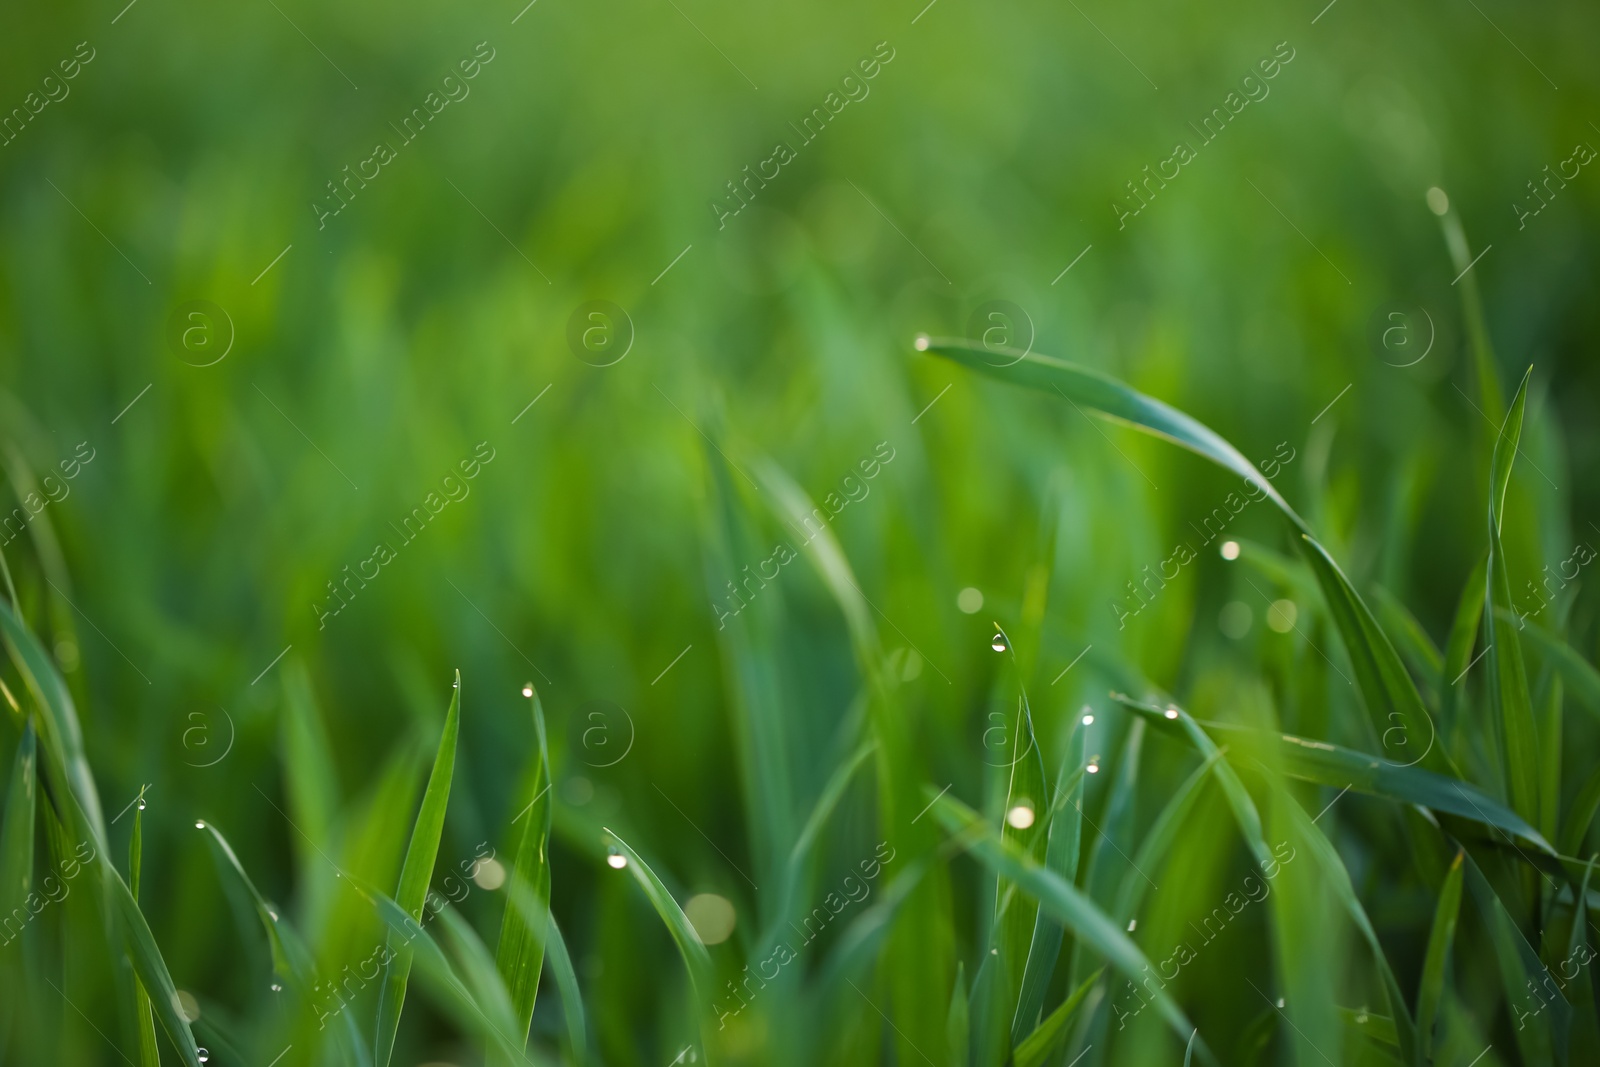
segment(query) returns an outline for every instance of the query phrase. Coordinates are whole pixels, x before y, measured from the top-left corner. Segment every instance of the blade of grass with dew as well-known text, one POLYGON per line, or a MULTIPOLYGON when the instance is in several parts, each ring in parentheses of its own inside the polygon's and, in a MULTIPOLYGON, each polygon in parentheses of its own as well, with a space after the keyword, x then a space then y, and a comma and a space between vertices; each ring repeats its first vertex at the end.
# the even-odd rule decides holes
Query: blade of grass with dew
MULTIPOLYGON (((260 892, 224 835, 211 822, 204 822, 205 840, 220 876, 231 881, 242 890, 257 918, 267 939, 277 984, 286 985, 314 1011, 317 985, 316 966, 311 953, 296 930, 260 892)), ((370 1059, 353 1012, 340 1010, 333 1035, 340 1045, 345 1062, 360 1065, 369 1063, 370 1059)), ((292 1044, 304 1044, 315 1039, 310 1027, 310 1013, 302 1013, 296 1022, 297 1030, 292 1044)), ((318 1032, 324 1028, 326 1022, 318 1018, 318 1032)))
MULTIPOLYGON (((1347 787, 1361 793, 1428 808, 1477 822, 1523 839, 1543 853, 1556 854, 1540 833, 1512 811, 1471 784, 1416 767, 1405 767, 1327 742, 1228 724, 1206 723, 1205 728, 1229 745, 1271 760, 1288 777, 1341 789, 1347 787)), ((1172 727, 1157 721, 1160 711, 1145 705, 1126 703, 1158 726, 1172 727)))
MULTIPOLYGON (((1049 805, 1043 809, 1047 836, 1044 865, 1070 884, 1076 884, 1082 839, 1082 802, 1085 773, 1085 742, 1087 727, 1075 717, 1049 805)), ((1041 911, 1036 916, 1012 1027, 1012 1040, 1015 1045, 1034 1029, 1042 1011, 1048 987, 1056 966, 1063 937, 1062 925, 1041 911)))
POLYGON ((688 971, 702 1031, 702 1046, 706 1051, 708 1064, 711 1059, 709 1042, 711 1033, 709 1024, 714 1014, 711 999, 714 986, 713 967, 707 950, 674 897, 649 865, 644 862, 637 852, 612 830, 603 827, 603 833, 609 842, 626 861, 625 865, 666 927, 676 945, 688 971))
MULTIPOLYGON (((134 994, 134 1012, 142 1067, 161 1067, 153 1011, 149 996, 138 976, 132 978, 134 994)), ((136 904, 139 896, 142 867, 142 808, 135 811, 129 847, 129 891, 136 904)))
MULTIPOLYGON (((1109 376, 1043 354, 1006 349, 983 349, 959 340, 937 340, 919 336, 916 347, 1015 384, 1058 395, 1099 415, 1173 442, 1244 478, 1274 503, 1299 534, 1300 547, 1313 570, 1357 674, 1357 681, 1379 735, 1394 725, 1396 715, 1412 736, 1422 736, 1427 717, 1420 696, 1390 642, 1376 623, 1366 605, 1302 519, 1272 485, 1231 443, 1192 417, 1109 376), (995 365, 996 356, 1012 361, 1002 366, 995 365)), ((1431 757, 1442 762, 1442 753, 1431 757)))
POLYGON ((1088 977, 1029 1034, 1016 1045, 1012 1062, 1015 1067, 1042 1067, 1057 1051, 1069 1035, 1068 1027, 1078 1008, 1104 974, 1103 966, 1088 977))
POLYGON ((526 807, 520 806, 516 820, 523 820, 507 890, 507 900, 500 927, 496 963, 510 993, 516 1036, 525 1044, 535 1005, 545 952, 547 918, 538 924, 530 923, 523 910, 510 904, 511 895, 526 890, 548 911, 551 879, 548 851, 553 800, 551 793, 552 783, 541 698, 535 686, 529 682, 531 715, 536 738, 534 774, 524 777, 529 783, 526 807))
MULTIPOLYGON (((935 814, 948 831, 968 850, 993 871, 1005 873, 1075 934, 1088 947, 1133 981, 1151 965, 1140 949, 1087 896, 1000 838, 976 813, 946 793, 933 800, 935 814)), ((1152 991, 1154 1006, 1182 1041, 1195 1030, 1180 1007, 1163 988, 1152 991)), ((1205 1063, 1216 1062, 1202 1039, 1197 1046, 1205 1063)))
POLYGON ((1487 685, 1494 716, 1500 727, 1511 806, 1527 821, 1540 826, 1539 779, 1539 745, 1522 653, 1515 629, 1500 625, 1495 609, 1511 610, 1510 585, 1500 538, 1512 464, 1520 437, 1532 367, 1524 377, 1496 442, 1491 469, 1488 532, 1489 543, 1483 623, 1487 685))
POLYGON ((1247 845, 1258 864, 1265 866, 1273 864, 1273 854, 1265 840, 1260 814, 1251 796, 1230 764, 1224 759, 1215 743, 1187 712, 1171 702, 1165 710, 1144 704, 1122 694, 1112 693, 1112 700, 1150 720, 1170 724, 1199 752, 1221 787, 1247 845))
POLYGON ((1524 1012, 1517 1008, 1530 1000, 1526 992, 1537 985, 1533 978, 1546 970, 1537 952, 1529 943, 1472 857, 1466 854, 1464 861, 1465 883, 1487 930, 1498 968, 1507 1004, 1518 1024, 1513 1034, 1525 1064, 1565 1063, 1566 1038, 1570 1025, 1571 1008, 1563 997, 1553 992, 1548 1004, 1540 1001, 1540 1007, 1524 1012))
POLYGON ((1433 1061, 1433 1029, 1447 976, 1446 968, 1455 933, 1462 890, 1464 852, 1458 852, 1441 889, 1433 920, 1421 974, 1417 999, 1418 1065, 1427 1064, 1433 1061))
MULTIPOLYGON (((437 753, 407 850, 396 895, 397 902, 413 920, 420 920, 439 847, 451 787, 459 729, 461 685, 457 670, 437 753)), ((375 1067, 388 1067, 392 1057, 412 958, 409 945, 402 945, 388 962, 379 995, 373 1052, 375 1067)))
MULTIPOLYGON (((995 624, 1004 645, 1001 689, 1008 704, 1014 699, 1017 711, 1011 734, 1016 752, 1011 762, 1000 828, 1001 839, 1037 863, 1044 861, 1052 798, 1015 647, 1008 633, 995 624)), ((995 983, 996 996, 987 1002, 984 1011, 995 1010, 998 1016, 974 1018, 975 1031, 996 1034, 1004 1051, 1035 1025, 1043 995, 1043 983, 1036 978, 1038 1002, 1026 1020, 1019 1019, 1019 1001, 1039 914, 1038 905, 1025 895, 1016 892, 1014 884, 1002 874, 996 874, 995 923, 989 961, 1004 970, 1004 981, 995 983)))

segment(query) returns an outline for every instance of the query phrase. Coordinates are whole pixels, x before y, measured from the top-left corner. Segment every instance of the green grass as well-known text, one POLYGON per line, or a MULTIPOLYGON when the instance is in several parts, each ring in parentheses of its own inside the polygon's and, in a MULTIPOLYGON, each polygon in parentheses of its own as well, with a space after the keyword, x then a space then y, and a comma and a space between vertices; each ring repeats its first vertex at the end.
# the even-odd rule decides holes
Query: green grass
POLYGON ((1600 1061, 1596 930, 1600 724, 1600 504, 1596 179, 1587 165, 1521 230, 1506 201, 1595 136, 1594 7, 1193 6, 732 4, 264 5, 221 10, 125 1, 12 11, 0 36, 0 108, 20 105, 78 40, 98 54, 0 155, 0 1065, 468 1067, 1003 1067, 1573 1065, 1600 1061), (1278 40, 1297 50, 1261 100, 1123 227, 1108 203, 1278 40), (496 60, 322 230, 306 204, 482 40, 496 60), (895 60, 735 216, 726 184, 882 40, 895 60), (633 347, 606 367, 571 350, 593 300, 626 307, 633 347), (218 363, 186 358, 179 307, 201 299, 227 311, 234 345, 218 363), (994 300, 1025 308, 1029 337, 992 340, 994 300), (414 506, 433 516, 415 539, 395 528, 414 506))

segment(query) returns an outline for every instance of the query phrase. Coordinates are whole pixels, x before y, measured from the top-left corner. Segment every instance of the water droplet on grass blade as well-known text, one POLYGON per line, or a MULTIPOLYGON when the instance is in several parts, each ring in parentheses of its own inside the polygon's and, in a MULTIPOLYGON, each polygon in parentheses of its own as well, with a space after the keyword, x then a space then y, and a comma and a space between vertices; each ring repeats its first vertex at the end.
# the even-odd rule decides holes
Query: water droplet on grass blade
POLYGON ((999 652, 1003 652, 1007 650, 1007 645, 1003 634, 997 631, 991 640, 991 644, 994 651, 999 652))
POLYGON ((531 698, 534 694, 534 688, 532 683, 528 682, 521 688, 522 696, 526 698, 531 698))

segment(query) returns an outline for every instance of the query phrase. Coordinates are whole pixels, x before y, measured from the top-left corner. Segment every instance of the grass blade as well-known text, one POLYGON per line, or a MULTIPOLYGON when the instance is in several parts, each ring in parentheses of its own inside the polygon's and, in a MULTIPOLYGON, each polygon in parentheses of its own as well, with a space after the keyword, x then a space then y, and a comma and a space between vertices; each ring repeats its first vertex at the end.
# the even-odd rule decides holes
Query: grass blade
MULTIPOLYGON (((403 864, 395 902, 414 920, 420 920, 439 847, 452 780, 459 729, 460 695, 460 674, 457 670, 444 727, 433 766, 403 864)), ((398 949, 388 963, 379 996, 374 1044, 374 1063, 379 1067, 388 1067, 392 1056, 412 958, 409 941, 396 947, 395 936, 391 931, 389 947, 398 949)))
POLYGON ((1454 938, 1462 890, 1464 852, 1458 852, 1450 867, 1438 900, 1424 961, 1417 1000, 1417 1014, 1418 1064, 1427 1064, 1433 1059, 1433 1029, 1444 987, 1448 957, 1454 938))
MULTIPOLYGON (((1013 1058, 1014 1067, 1043 1067, 1069 1035, 1068 1025, 1080 1005, 1103 975, 1104 968, 1095 971, 1083 982, 1027 1036, 1016 1046, 1013 1058)), ((1190 1037, 1190 1050, 1192 1050, 1195 1031, 1190 1037)))
MULTIPOLYGON (((1205 723, 1204 727, 1234 747, 1254 753, 1289 777, 1337 788, 1345 788, 1454 815, 1519 837, 1543 852, 1554 856, 1554 850, 1538 831, 1505 806, 1468 783, 1414 767, 1407 767, 1376 760, 1372 756, 1326 742, 1225 724, 1205 723)), ((1160 710, 1125 700, 1123 705, 1142 714, 1148 721, 1170 728, 1176 724, 1159 722, 1160 710)))
MULTIPOLYGON (((1074 933, 1086 945, 1132 981, 1151 965, 1137 945, 1110 919, 1092 901, 1054 872, 1042 867, 1010 843, 1003 840, 971 809, 944 793, 933 802, 936 815, 949 832, 990 869, 1013 880, 1074 933)), ((1156 1009, 1183 1040, 1195 1030, 1182 1010, 1163 988, 1150 991, 1156 1009)), ((1205 1063, 1216 1062, 1202 1040, 1197 1046, 1205 1063)))
POLYGON ((710 1061, 709 1041, 711 1032, 708 1023, 713 1015, 711 997, 714 984, 712 964, 707 950, 674 897, 655 873, 631 847, 613 831, 602 828, 611 845, 626 861, 626 866, 663 922, 677 947, 688 971, 695 999, 701 1016, 702 1044, 710 1061))
MULTIPOLYGON (((135 1018, 139 1041, 141 1067, 161 1067, 153 1011, 149 996, 141 981, 135 976, 133 980, 135 1007, 135 1018)), ((135 812, 129 848, 129 890, 136 904, 139 894, 142 865, 142 809, 135 812)))
MULTIPOLYGON (((1056 779, 1052 800, 1045 812, 1048 825, 1044 865, 1070 884, 1076 884, 1081 848, 1086 726, 1076 721, 1056 779)), ((1036 917, 1012 1028, 1013 1043, 1021 1041, 1035 1026, 1043 1007, 1048 986, 1053 975, 1063 938, 1062 925, 1041 911, 1036 917)))
POLYGON ((1495 610, 1511 608, 1510 584, 1500 538, 1511 468, 1520 438, 1531 366, 1520 386, 1496 443, 1491 469, 1486 580, 1487 590, 1483 616, 1487 686, 1499 728, 1512 807, 1530 823, 1541 824, 1538 786, 1539 744, 1523 658, 1515 629, 1501 624, 1495 610))
POLYGON ((1502 625, 1518 627, 1518 633, 1532 645, 1547 664, 1555 668, 1578 702, 1595 716, 1600 719, 1600 671, 1586 661, 1562 639, 1544 628, 1535 624, 1527 624, 1512 612, 1497 608, 1495 617, 1502 625))
POLYGON ((528 800, 513 821, 523 820, 507 891, 508 901, 502 920, 495 962, 510 994, 516 1033, 525 1045, 533 1013, 545 951, 547 918, 540 916, 531 923, 524 909, 513 906, 509 900, 525 891, 547 912, 550 893, 550 871, 547 853, 552 813, 551 778, 542 704, 537 690, 529 683, 531 711, 537 740, 534 772, 529 778, 528 800))
POLYGON ((29 894, 32 881, 35 839, 37 783, 37 742, 31 718, 25 722, 15 756, 5 805, 3 827, 0 831, 0 916, 10 916, 16 908, 23 906, 29 894))

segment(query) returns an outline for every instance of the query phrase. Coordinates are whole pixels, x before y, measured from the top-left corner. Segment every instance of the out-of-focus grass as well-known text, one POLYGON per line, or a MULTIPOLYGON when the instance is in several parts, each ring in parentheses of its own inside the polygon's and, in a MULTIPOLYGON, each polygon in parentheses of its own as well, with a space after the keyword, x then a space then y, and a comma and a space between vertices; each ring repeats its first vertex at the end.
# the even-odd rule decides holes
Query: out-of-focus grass
POLYGON ((1578 141, 1594 142, 1593 8, 1115 7, 574 5, 523 8, 84 6, 12 12, 0 41, 0 104, 32 115, 0 151, 0 466, 5 474, 0 863, 0 1059, 13 1063, 199 1063, 373 1064, 499 1060, 544 1063, 667 1064, 1588 1063, 1599 1044, 1591 932, 1600 631, 1590 577, 1599 461, 1594 176, 1541 186, 1547 206, 1519 227, 1515 208, 1578 141), (724 227, 707 207, 882 42, 894 59, 724 227), (495 56, 322 230, 308 206, 483 41, 495 56), (1296 57, 1123 228, 1111 206, 1282 40, 1296 57), (634 345, 610 367, 568 348, 574 310, 600 298, 627 310, 634 345), (170 340, 180 304, 205 299, 226 313, 232 345, 219 363, 170 340), (1031 356, 983 345, 993 299, 1025 312, 1031 356), (916 334, 967 339, 966 368, 910 351, 916 334), (405 997, 378 1003, 398 943, 414 948, 405 997), (459 736, 440 712, 460 670, 459 736), (71 91, 33 111, 48 72, 71 91))

